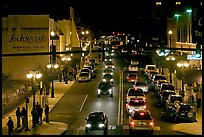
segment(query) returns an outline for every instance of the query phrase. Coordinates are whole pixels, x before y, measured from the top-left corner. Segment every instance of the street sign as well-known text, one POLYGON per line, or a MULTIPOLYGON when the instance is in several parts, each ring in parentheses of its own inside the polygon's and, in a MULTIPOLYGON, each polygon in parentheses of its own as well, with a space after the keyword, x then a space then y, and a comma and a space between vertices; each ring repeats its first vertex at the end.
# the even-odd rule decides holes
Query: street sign
POLYGON ((190 54, 192 55, 187 55, 187 60, 202 60, 202 53, 201 55, 198 59, 198 56, 197 58, 195 54, 190 54))

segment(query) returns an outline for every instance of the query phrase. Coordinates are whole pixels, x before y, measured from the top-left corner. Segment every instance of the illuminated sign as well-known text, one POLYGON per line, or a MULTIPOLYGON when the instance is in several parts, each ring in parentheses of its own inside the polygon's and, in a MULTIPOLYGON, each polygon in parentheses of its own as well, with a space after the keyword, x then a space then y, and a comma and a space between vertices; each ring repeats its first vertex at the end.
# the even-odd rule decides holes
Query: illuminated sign
POLYGON ((197 58, 195 54, 190 54, 192 55, 187 55, 187 60, 202 60, 202 54, 201 57, 197 58))

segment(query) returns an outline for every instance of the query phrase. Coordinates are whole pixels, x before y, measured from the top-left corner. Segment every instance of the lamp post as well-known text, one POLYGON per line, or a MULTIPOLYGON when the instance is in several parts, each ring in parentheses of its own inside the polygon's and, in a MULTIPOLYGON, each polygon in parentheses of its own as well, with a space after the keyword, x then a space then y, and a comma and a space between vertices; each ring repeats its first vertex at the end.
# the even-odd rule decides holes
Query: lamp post
POLYGON ((171 50, 171 45, 172 47, 171 42, 171 36, 173 32, 170 30, 168 31, 170 32, 168 32, 170 36, 170 41, 169 46, 171 50))
POLYGON ((28 75, 27 73, 27 78, 30 79, 32 78, 32 84, 33 98, 33 109, 35 105, 35 91, 36 93, 35 81, 36 79, 40 79, 42 76, 42 74, 35 70, 31 71, 29 71, 28 75))
POLYGON ((184 92, 184 73, 185 75, 184 69, 188 67, 189 67, 189 63, 185 62, 181 62, 183 61, 177 63, 178 68, 179 67, 182 68, 182 89, 184 92))
POLYGON ((170 69, 170 76, 169 74, 170 78, 170 82, 172 85, 172 61, 175 61, 175 57, 172 55, 171 55, 167 57, 166 56, 166 60, 171 62, 170 66, 169 64, 170 68, 169 71, 170 69))
POLYGON ((54 82, 53 73, 53 69, 56 69, 60 66, 57 64, 48 64, 47 67, 49 69, 51 69, 52 78, 51 82, 52 81, 51 95, 51 98, 54 98, 54 82))

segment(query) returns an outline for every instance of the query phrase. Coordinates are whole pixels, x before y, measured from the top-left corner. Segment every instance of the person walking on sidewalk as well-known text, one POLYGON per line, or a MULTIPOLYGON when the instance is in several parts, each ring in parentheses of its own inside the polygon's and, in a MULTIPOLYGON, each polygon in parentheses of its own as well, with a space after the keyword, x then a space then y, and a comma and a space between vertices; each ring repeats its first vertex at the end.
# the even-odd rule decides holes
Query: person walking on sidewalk
POLYGON ((40 104, 39 104, 37 109, 38 111, 39 121, 38 119, 40 126, 42 123, 42 118, 43 110, 40 104))
POLYGON ((198 91, 196 94, 197 106, 197 114, 198 112, 199 107, 200 109, 201 103, 201 91, 198 91))
POLYGON ((17 128, 21 127, 20 122, 21 114, 20 107, 18 106, 16 111, 17 123, 17 128))
POLYGON ((38 117, 38 112, 36 107, 35 105, 31 112, 32 116, 32 125, 33 123, 32 128, 35 128, 37 123, 38 117))
POLYGON ((45 122, 48 123, 49 123, 49 107, 46 103, 45 110, 45 122))
POLYGON ((23 128, 26 128, 26 110, 24 106, 21 111, 22 124, 23 128))
POLYGON ((8 129, 8 135, 12 135, 13 133, 14 124, 12 119, 10 116, 8 117, 9 119, 7 123, 8 129))

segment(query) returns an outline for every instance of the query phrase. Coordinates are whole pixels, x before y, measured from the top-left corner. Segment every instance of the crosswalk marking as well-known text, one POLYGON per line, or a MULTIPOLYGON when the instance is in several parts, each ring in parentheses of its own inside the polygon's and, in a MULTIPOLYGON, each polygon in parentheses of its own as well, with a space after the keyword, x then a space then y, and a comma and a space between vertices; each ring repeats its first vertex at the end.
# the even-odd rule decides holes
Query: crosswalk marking
MULTIPOLYGON (((116 130, 116 126, 114 125, 109 125, 108 128, 110 130, 116 130)), ((123 125, 122 128, 124 130, 128 130, 129 128, 129 126, 127 125, 123 125)), ((79 130, 85 130, 85 126, 81 126, 80 125, 79 130)), ((160 126, 156 126, 155 125, 154 130, 160 130, 160 126)))

